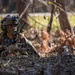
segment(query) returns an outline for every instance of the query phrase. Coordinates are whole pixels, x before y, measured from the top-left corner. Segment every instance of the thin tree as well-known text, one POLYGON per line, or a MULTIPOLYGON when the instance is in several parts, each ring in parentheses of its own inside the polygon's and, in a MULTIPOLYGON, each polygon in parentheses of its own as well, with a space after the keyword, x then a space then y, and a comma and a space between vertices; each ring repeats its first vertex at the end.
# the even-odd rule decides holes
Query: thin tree
MULTIPOLYGON (((19 15, 20 16, 26 7, 29 2, 29 0, 17 0, 16 4, 16 8, 17 12, 19 15)), ((21 23, 24 23, 24 27, 22 28, 27 29, 29 27, 28 16, 28 10, 26 10, 26 11, 22 17, 21 23)))
POLYGON ((56 0, 56 2, 57 2, 59 6, 57 7, 60 7, 59 12, 60 13, 58 17, 59 17, 59 21, 61 29, 62 29, 64 32, 66 28, 67 29, 71 31, 71 26, 69 22, 65 8, 65 0, 56 0))
MULTIPOLYGON (((51 15, 50 20, 47 27, 47 32, 50 33, 52 25, 53 20, 53 16, 55 7, 52 3, 51 8, 51 15)), ((53 1, 54 3, 54 0, 53 1)))

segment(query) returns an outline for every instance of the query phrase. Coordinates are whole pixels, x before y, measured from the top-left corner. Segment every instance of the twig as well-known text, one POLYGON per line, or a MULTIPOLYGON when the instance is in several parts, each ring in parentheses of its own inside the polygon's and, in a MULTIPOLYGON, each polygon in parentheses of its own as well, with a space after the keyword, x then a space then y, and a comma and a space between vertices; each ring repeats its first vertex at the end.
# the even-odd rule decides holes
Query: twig
POLYGON ((34 19, 29 15, 28 15, 32 20, 41 25, 47 27, 46 25, 42 24, 34 19))
POLYGON ((21 19, 25 13, 28 8, 30 4, 29 2, 28 4, 22 13, 21 12, 20 19, 21 19))
POLYGON ((63 47, 69 37, 73 36, 71 35, 66 38, 66 39, 57 50, 58 52, 59 49, 63 47))
POLYGON ((10 63, 11 59, 7 61, 8 62, 3 65, 6 66, 10 63))
MULTIPOLYGON (((66 13, 64 9, 62 9, 60 5, 55 2, 48 1, 51 3, 51 4, 57 7, 62 11, 65 13, 66 13)), ((46 2, 42 0, 38 0, 38 1, 48 7, 50 7, 46 2)))

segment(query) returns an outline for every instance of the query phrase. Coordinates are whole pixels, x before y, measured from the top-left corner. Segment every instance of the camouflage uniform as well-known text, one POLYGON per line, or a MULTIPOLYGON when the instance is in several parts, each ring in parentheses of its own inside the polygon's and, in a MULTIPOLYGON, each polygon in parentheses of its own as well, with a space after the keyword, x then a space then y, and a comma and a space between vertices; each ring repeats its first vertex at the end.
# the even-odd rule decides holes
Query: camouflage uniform
MULTIPOLYGON (((18 32, 19 21, 18 21, 18 17, 15 17, 15 16, 10 16, 10 15, 8 15, 1 21, 1 28, 3 32, 2 33, 0 33, 0 54, 1 54, 1 52, 6 49, 6 51, 9 46, 11 46, 11 45, 16 45, 14 47, 18 46, 19 47, 19 45, 18 44, 20 44, 20 48, 21 46, 24 47, 26 51, 29 51, 36 54, 37 54, 36 51, 35 47, 32 44, 29 40, 26 39, 24 36, 21 35, 21 34, 19 34, 19 32, 18 32), (17 30, 16 31, 14 30, 14 32, 13 31, 14 35, 13 35, 15 38, 10 39, 7 37, 7 33, 9 33, 9 31, 8 31, 9 29, 7 29, 8 26, 11 26, 14 25, 14 27, 16 26, 17 27, 17 30), (7 27, 6 27, 7 26, 7 27)), ((15 28, 14 29, 15 29, 15 28)), ((11 48, 10 49, 11 49, 11 48)))
POLYGON ((1 34, 0 32, 0 45, 5 45, 6 46, 17 43, 29 43, 25 41, 28 40, 22 36, 18 34, 16 37, 17 38, 11 39, 7 38, 6 34, 2 32, 1 34))
MULTIPOLYGON (((8 47, 9 45, 13 45, 19 43, 23 43, 24 44, 23 47, 25 47, 26 51, 29 51, 33 53, 37 56, 39 55, 36 53, 36 49, 34 47, 31 42, 21 35, 19 33, 16 37, 16 38, 9 40, 11 39, 8 39, 4 33, 0 33, 0 45, 8 47)), ((2 51, 4 51, 4 49, 3 47, 1 51, 0 49, 0 53, 1 55, 2 51)), ((31 55, 32 55, 32 54, 31 53, 31 55)))

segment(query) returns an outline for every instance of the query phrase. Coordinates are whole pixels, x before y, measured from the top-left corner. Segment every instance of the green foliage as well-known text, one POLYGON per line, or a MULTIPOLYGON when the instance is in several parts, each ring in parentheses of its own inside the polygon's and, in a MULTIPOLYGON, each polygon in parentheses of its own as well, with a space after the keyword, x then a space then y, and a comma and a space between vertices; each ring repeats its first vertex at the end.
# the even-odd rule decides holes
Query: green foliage
POLYGON ((53 4, 53 3, 49 1, 48 4, 53 4))
MULTIPOLYGON (((35 16, 31 17, 34 19, 33 21, 30 17, 29 19, 30 25, 35 27, 36 28, 43 28, 43 29, 47 28, 48 23, 50 19, 50 17, 48 16, 35 16), (39 24, 34 21, 35 19, 37 22, 41 23, 41 24, 39 24), (40 25, 42 24, 43 24, 44 25, 40 25)), ((52 25, 52 31, 54 31, 54 32, 59 28, 60 28, 59 24, 58 19, 55 18, 57 17, 54 17, 52 25)))
POLYGON ((75 25, 75 15, 69 15, 68 18, 71 25, 73 28, 75 25))
MULTIPOLYGON (((46 28, 50 19, 50 17, 48 16, 34 16, 33 15, 31 20, 30 16, 29 19, 30 25, 35 27, 36 28, 46 28), (46 25, 44 26, 37 23, 37 22, 41 23, 42 24, 46 25), (33 19, 35 20, 32 20, 32 18, 33 19), (36 23, 35 21, 37 21, 36 23)), ((52 26, 52 31, 54 32, 58 29, 60 29, 59 20, 58 18, 54 16, 52 26)), ((74 19, 75 21, 75 16, 73 15, 69 15, 68 18, 71 25, 73 27, 75 26, 75 22, 74 19)))
MULTIPOLYGON (((35 27, 35 28, 46 29, 47 26, 50 19, 50 18, 49 16, 35 16, 36 15, 32 16, 32 19, 30 17, 27 18, 29 19, 29 22, 31 26, 35 27), (40 25, 39 23, 43 24, 43 25, 40 25), (37 22, 34 21, 37 21, 37 22), (39 22, 37 23, 37 22, 39 22), (32 19, 33 19, 33 20, 32 19)), ((59 19, 54 16, 54 18, 53 18, 53 23, 52 23, 52 31, 55 32, 57 29, 60 29, 60 25, 59 25, 59 19)), ((75 16, 74 15, 70 15, 68 16, 69 21, 73 28, 75 26, 75 16)), ((2 18, 0 18, 0 22, 2 18)), ((1 31, 1 28, 0 28, 0 31, 1 31)), ((1 23, 0 26, 1 26, 1 23)))

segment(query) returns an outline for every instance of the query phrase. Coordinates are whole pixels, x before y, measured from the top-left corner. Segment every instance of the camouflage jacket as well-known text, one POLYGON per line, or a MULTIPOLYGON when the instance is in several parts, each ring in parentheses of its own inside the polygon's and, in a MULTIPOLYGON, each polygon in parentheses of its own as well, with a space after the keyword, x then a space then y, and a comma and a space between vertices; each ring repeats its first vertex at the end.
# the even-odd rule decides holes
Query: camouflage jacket
POLYGON ((7 39, 9 38, 6 38, 4 33, 1 33, 0 36, 0 45, 7 46, 8 48, 8 46, 13 44, 13 45, 17 43, 23 43, 23 47, 28 48, 26 49, 33 51, 31 50, 36 51, 35 47, 33 46, 31 42, 24 37, 22 35, 18 34, 15 39, 9 40, 7 39))
POLYGON ((0 34, 0 45, 3 45, 8 46, 12 44, 19 43, 28 43, 29 41, 24 37, 18 34, 16 37, 17 38, 11 39, 7 38, 6 35, 7 34, 1 33, 0 34))

